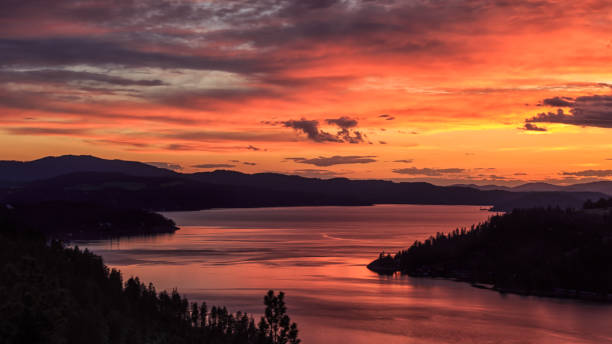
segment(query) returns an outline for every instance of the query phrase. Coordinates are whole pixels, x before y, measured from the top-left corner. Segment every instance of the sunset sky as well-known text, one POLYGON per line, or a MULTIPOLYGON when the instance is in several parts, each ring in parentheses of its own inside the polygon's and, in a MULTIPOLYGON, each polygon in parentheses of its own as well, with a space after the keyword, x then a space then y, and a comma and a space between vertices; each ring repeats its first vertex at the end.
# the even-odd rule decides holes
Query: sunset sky
POLYGON ((49 155, 78 154, 161 163, 185 172, 230 169, 246 172, 279 172, 321 177, 377 178, 401 181, 423 180, 438 183, 516 184, 527 181, 570 183, 612 178, 612 1, 488 1, 300 0, 148 1, 4 0, 0 2, 0 160, 30 160, 49 155))

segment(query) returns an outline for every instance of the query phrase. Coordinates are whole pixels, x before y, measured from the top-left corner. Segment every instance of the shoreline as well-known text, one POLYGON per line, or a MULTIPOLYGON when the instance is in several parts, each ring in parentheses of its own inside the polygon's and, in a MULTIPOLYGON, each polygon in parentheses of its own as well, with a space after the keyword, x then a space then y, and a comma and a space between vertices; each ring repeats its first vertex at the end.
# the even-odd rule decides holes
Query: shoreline
POLYGON ((412 273, 404 272, 400 269, 396 267, 391 267, 378 263, 380 258, 373 261, 366 266, 367 269, 380 275, 390 276, 396 273, 414 278, 442 279, 460 283, 466 283, 475 288, 498 292, 500 294, 510 294, 522 296, 526 296, 541 297, 557 299, 568 299, 594 302, 600 304, 612 304, 612 292, 605 295, 601 295, 594 292, 574 290, 559 288, 555 288, 551 291, 541 290, 536 291, 517 288, 507 288, 497 287, 489 283, 473 281, 465 274, 454 272, 444 275, 433 275, 425 272, 421 273, 412 273))

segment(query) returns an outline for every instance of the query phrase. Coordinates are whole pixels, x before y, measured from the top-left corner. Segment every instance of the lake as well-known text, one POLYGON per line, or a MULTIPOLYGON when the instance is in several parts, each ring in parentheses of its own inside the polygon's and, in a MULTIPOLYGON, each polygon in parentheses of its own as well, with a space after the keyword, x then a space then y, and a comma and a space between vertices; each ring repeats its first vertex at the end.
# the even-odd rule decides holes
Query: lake
POLYGON ((76 242, 102 256, 109 266, 119 268, 126 278, 138 275, 146 283, 153 282, 158 290, 176 288, 192 300, 204 300, 210 305, 227 305, 230 311, 242 310, 259 316, 263 311, 263 296, 268 289, 284 290, 290 317, 297 322, 303 344, 440 343, 612 343, 612 306, 573 300, 507 295, 472 287, 468 284, 440 279, 414 278, 399 275, 381 276, 367 269, 366 265, 382 251, 395 252, 438 232, 444 232, 482 222, 492 215, 476 206, 377 205, 369 207, 321 207, 218 209, 190 212, 171 212, 163 214, 174 220, 181 229, 174 234, 76 242))

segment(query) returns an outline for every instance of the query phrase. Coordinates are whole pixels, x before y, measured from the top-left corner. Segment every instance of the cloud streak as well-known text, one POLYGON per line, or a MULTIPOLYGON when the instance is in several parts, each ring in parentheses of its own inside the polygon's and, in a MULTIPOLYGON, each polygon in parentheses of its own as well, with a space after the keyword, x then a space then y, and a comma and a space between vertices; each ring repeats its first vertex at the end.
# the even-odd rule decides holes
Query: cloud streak
POLYGON ((294 157, 286 158, 286 160, 290 160, 298 163, 305 164, 309 164, 321 167, 326 167, 335 165, 348 164, 367 164, 376 162, 376 156, 337 156, 326 157, 322 156, 315 158, 311 158, 309 159, 301 157, 294 157))
POLYGON ((590 169, 592 170, 586 170, 570 172, 563 171, 561 174, 565 176, 569 176, 588 177, 612 177, 612 170, 594 170, 590 169))
POLYGON ((204 169, 223 168, 231 168, 235 167, 235 165, 229 164, 220 164, 210 163, 208 164, 202 164, 192 165, 193 168, 204 169))
POLYGON ((421 168, 412 167, 408 168, 396 169, 391 170, 395 173, 409 175, 437 176, 440 176, 448 174, 454 174, 463 173, 467 171, 465 169, 457 168, 421 168))

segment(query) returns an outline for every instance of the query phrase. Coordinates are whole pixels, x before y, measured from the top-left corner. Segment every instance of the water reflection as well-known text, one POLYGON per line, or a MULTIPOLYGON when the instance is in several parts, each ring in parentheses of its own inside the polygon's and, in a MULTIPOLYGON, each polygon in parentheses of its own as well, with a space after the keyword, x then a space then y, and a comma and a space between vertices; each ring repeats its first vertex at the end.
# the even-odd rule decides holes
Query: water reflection
POLYGON ((176 234, 156 237, 137 237, 83 242, 79 243, 102 255, 107 263, 121 269, 126 276, 137 275, 146 281, 153 281, 159 289, 177 288, 192 298, 254 313, 262 312, 262 295, 270 288, 285 291, 291 316, 299 325, 304 343, 599 343, 612 342, 612 329, 608 326, 612 315, 611 306, 574 301, 504 295, 451 281, 409 277, 400 275, 380 276, 366 269, 365 265, 382 250, 394 252, 430 235, 483 221, 490 215, 479 207, 461 206, 430 206, 387 205, 371 207, 323 207, 244 209, 221 209, 197 212, 167 213, 182 228, 176 234))

